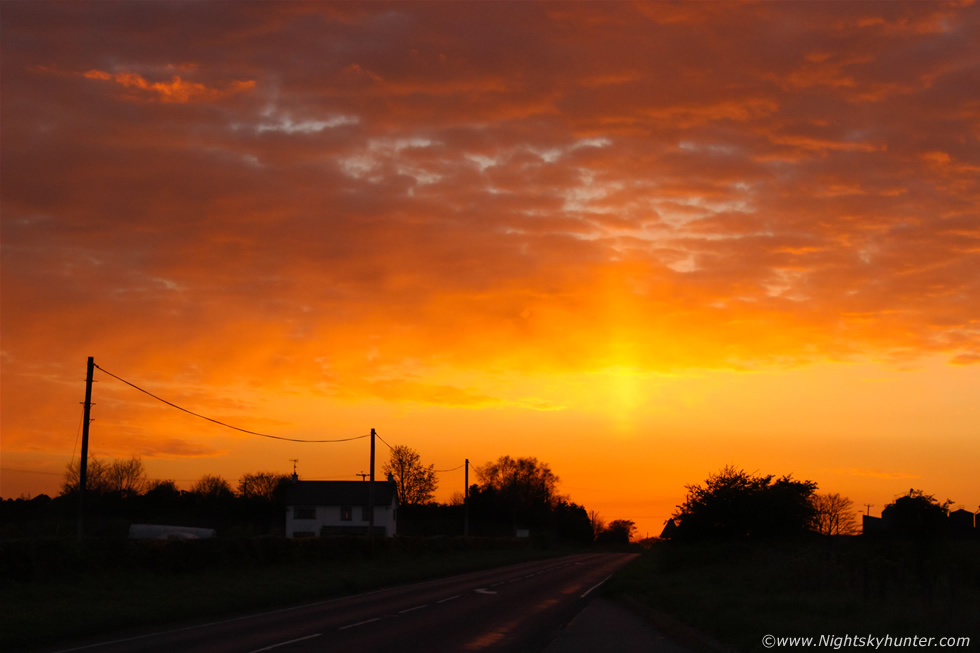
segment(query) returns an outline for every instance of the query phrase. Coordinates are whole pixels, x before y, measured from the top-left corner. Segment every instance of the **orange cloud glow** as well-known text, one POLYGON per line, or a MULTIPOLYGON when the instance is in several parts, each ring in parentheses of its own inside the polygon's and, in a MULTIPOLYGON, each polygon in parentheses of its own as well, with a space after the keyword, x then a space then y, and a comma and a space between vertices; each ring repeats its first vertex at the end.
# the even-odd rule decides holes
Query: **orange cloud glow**
MULTIPOLYGON (((689 485, 726 465, 817 480, 822 489, 881 506, 914 481, 931 494, 979 502, 967 461, 978 459, 980 364, 980 69, 980 6, 967 3, 513 3, 149 3, 5 4, 0 176, 2 208, 2 496, 53 491, 76 446, 85 358, 178 404, 248 430, 303 439, 358 436, 375 427, 391 444, 408 444, 440 469, 522 454, 549 461, 575 500, 612 518, 636 518, 643 531, 657 532, 689 485)), ((315 446, 264 441, 180 414, 107 376, 99 376, 92 447, 97 456, 142 455, 152 475, 182 480, 218 472, 232 478, 298 457, 308 477, 352 477, 366 466, 362 442, 315 446)), ((439 498, 447 498, 463 479, 446 476, 439 498)))
POLYGON ((175 75, 170 82, 149 82, 141 75, 134 73, 120 73, 112 74, 97 70, 90 70, 82 75, 87 79, 113 81, 127 89, 133 89, 132 94, 126 96, 135 99, 151 98, 164 103, 181 103, 214 101, 255 87, 255 81, 236 81, 229 84, 223 89, 210 88, 200 83, 187 82, 175 75))

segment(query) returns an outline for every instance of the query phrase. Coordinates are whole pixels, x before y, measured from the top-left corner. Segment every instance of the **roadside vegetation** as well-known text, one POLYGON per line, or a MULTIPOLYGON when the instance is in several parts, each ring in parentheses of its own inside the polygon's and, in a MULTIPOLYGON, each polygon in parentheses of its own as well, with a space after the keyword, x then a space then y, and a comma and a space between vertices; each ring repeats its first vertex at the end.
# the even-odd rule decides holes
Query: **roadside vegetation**
POLYGON ((724 541, 689 543, 658 542, 613 577, 605 587, 607 596, 624 597, 636 604, 665 633, 697 649, 705 644, 693 631, 703 633, 729 649, 739 651, 764 651, 762 636, 874 635, 971 636, 973 642, 980 641, 980 558, 976 542, 960 541, 933 542, 887 541, 853 538, 809 541, 724 541))
POLYGON ((670 538, 647 541, 644 554, 618 572, 604 588, 607 595, 624 598, 668 634, 695 650, 766 651, 762 637, 881 636, 966 636, 980 642, 980 542, 975 529, 962 529, 947 515, 950 502, 940 503, 933 497, 915 489, 886 507, 875 533, 856 537, 849 500, 838 495, 816 495, 816 484, 788 477, 754 476, 728 466, 701 484, 689 485, 686 501, 679 506, 665 534, 670 538))
POLYGON ((87 542, 83 550, 65 539, 0 542, 0 651, 25 650, 69 639, 99 636, 189 620, 209 619, 318 600, 557 555, 567 552, 553 547, 551 542, 511 538, 364 538, 346 537, 291 540, 279 537, 171 541, 114 539, 87 542))
POLYGON ((0 500, 0 650, 27 649, 68 639, 97 636, 194 619, 207 619, 339 596, 566 553, 599 543, 626 546, 634 529, 630 520, 603 521, 558 492, 558 477, 538 459, 502 457, 474 470, 478 481, 469 488, 468 513, 460 497, 445 505, 430 501, 436 482, 433 472, 410 447, 397 446, 389 469, 408 500, 399 508, 398 538, 316 537, 292 540, 284 537, 285 498, 291 477, 267 472, 245 473, 235 486, 219 476, 205 475, 185 491, 169 480, 149 482, 139 458, 106 462, 89 458, 85 500, 84 544, 79 546, 76 534, 80 482, 78 464, 68 466, 60 496, 0 500), (131 540, 128 536, 131 524, 159 524, 214 529, 216 538, 196 540, 131 540), (467 516, 470 537, 462 537, 467 516), (531 537, 514 537, 525 530, 531 537))
MULTIPOLYGON (((468 487, 467 512, 461 492, 445 504, 431 500, 438 483, 432 465, 424 465, 419 454, 409 447, 396 445, 382 471, 391 473, 399 489, 398 534, 417 536, 463 536, 467 515, 470 536, 512 537, 520 530, 588 546, 601 535, 604 540, 628 543, 633 531, 633 521, 618 519, 608 524, 558 490, 559 479, 546 463, 532 457, 513 458, 507 455, 473 468, 478 482, 468 487)), ((245 473, 235 485, 220 476, 205 474, 187 490, 180 489, 173 480, 148 480, 140 458, 105 461, 89 458, 85 500, 85 537, 126 538, 131 524, 161 524, 213 529, 219 537, 249 537, 283 535, 287 492, 292 480, 290 476, 268 472, 245 473)), ((21 538, 72 537, 76 530, 79 505, 79 467, 75 462, 67 467, 61 493, 53 498, 46 495, 0 501, 0 540, 21 538)))

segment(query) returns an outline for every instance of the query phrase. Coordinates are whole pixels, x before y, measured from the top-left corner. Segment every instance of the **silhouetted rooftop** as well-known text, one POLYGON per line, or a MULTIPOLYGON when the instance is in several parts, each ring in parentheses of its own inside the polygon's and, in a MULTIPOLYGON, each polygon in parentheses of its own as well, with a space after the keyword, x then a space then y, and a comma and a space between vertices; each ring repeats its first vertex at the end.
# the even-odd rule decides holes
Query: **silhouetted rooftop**
MULTIPOLYGON (((288 487, 286 501, 287 505, 369 505, 369 490, 371 483, 367 481, 297 481, 288 487)), ((378 506, 389 505, 397 494, 396 487, 393 482, 385 481, 374 481, 374 503, 378 506)))

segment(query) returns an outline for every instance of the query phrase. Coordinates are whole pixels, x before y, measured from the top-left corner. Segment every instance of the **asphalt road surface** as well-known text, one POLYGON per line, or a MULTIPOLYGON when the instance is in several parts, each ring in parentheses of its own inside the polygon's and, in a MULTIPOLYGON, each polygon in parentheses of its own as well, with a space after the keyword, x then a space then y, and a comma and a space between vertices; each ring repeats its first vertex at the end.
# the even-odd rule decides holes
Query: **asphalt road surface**
POLYGON ((540 652, 593 597, 593 591, 631 558, 632 554, 587 554, 527 563, 256 614, 90 643, 60 651, 167 653, 199 652, 257 653, 261 651, 288 653, 320 651, 369 653, 373 652, 510 651, 524 653, 540 652))

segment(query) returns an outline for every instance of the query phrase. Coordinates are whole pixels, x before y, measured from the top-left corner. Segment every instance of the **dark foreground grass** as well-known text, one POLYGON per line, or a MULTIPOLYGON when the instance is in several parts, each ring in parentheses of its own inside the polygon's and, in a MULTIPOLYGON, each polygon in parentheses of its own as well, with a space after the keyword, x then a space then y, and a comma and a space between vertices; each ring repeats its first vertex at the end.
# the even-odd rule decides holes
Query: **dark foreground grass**
POLYGON ((739 651, 768 651, 761 641, 766 634, 777 637, 866 636, 969 636, 974 647, 980 644, 980 543, 973 541, 935 542, 925 543, 850 540, 764 544, 730 543, 701 544, 659 543, 622 570, 605 586, 606 595, 625 597, 646 608, 657 623, 695 648, 711 648, 712 642, 697 639, 686 626, 709 636, 723 648, 739 651))
POLYGON ((0 651, 27 650, 69 639, 103 635, 191 620, 218 618, 244 612, 284 606, 509 564, 561 554, 553 549, 544 550, 527 547, 432 551, 416 549, 411 551, 387 550, 367 556, 340 556, 335 560, 276 562, 259 566, 229 567, 178 572, 106 565, 57 578, 48 576, 0 581, 0 651))

